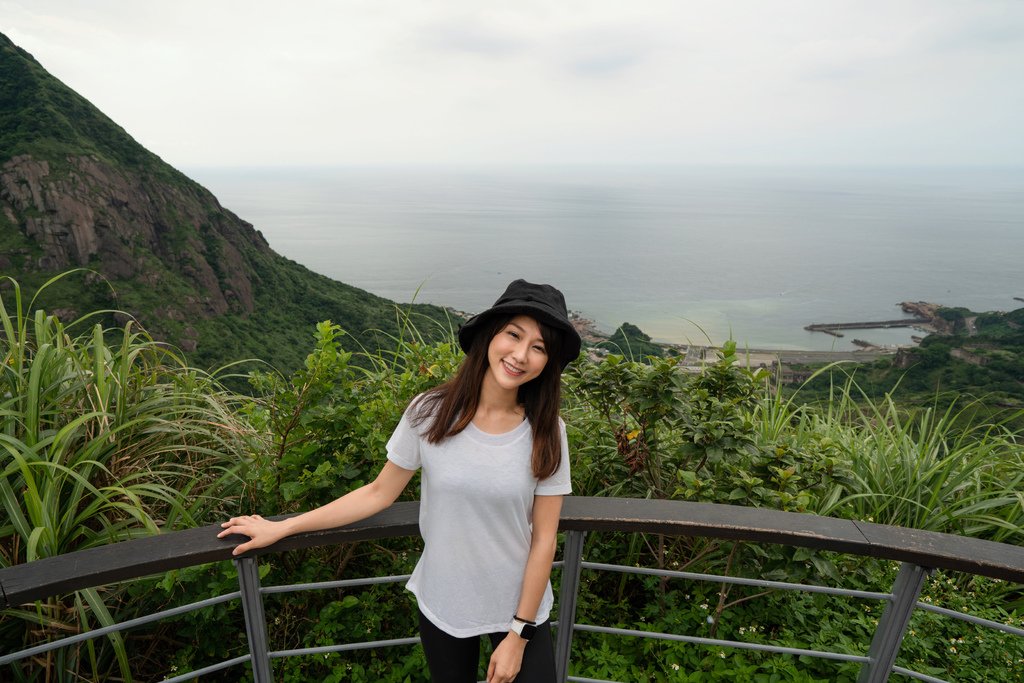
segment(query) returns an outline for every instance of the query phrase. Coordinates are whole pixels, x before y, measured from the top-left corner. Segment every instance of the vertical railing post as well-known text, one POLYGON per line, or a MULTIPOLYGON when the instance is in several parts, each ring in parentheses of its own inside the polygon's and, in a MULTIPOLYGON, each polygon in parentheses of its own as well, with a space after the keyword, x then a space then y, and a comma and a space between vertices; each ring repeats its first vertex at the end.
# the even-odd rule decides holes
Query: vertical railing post
POLYGON ((558 625, 555 649, 556 679, 557 683, 565 683, 568 675, 568 668, 576 614, 576 609, 580 579, 583 549, 586 532, 580 531, 567 531, 563 552, 563 563, 559 596, 558 625))
POLYGON ((929 569, 910 563, 902 563, 901 567, 892 589, 892 599, 887 603, 871 643, 868 655, 868 661, 862 665, 858 683, 884 683, 890 676, 902 641, 929 569))
POLYGON ((265 617, 257 561, 249 556, 234 560, 237 569, 243 608, 244 618, 251 658, 251 664, 255 683, 271 683, 272 679, 269 656, 265 617))

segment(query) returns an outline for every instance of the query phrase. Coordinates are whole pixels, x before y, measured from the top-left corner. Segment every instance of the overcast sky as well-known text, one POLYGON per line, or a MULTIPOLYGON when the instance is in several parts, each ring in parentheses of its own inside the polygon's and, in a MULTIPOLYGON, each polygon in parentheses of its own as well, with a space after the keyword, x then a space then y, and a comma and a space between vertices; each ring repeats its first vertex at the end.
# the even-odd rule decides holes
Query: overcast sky
POLYGON ((947 164, 1024 164, 1024 0, 739 0, 735 1, 633 0, 364 0, 282 1, 229 0, 0 0, 0 30, 59 78, 103 110, 144 145, 178 167, 394 163, 947 164))

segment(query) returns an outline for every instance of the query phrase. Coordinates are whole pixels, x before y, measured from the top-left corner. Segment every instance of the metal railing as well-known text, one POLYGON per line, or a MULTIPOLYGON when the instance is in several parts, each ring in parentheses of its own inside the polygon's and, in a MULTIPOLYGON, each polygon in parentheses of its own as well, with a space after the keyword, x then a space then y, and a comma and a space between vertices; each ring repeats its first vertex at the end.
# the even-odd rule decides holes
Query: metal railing
MULTIPOLYGON (((566 497, 559 529, 565 532, 555 647, 558 681, 591 682, 595 679, 568 676, 574 633, 585 632, 680 641, 697 645, 746 649, 860 663, 860 683, 884 682, 894 673, 925 681, 942 680, 894 664, 914 609, 920 609, 1023 637, 1022 629, 917 601, 928 571, 935 569, 953 570, 1024 584, 1024 548, 964 537, 811 515, 725 505, 638 499, 566 497), (817 651, 762 644, 576 623, 576 607, 582 570, 654 574, 665 578, 730 583, 782 590, 796 590, 884 601, 885 608, 866 654, 817 651), (599 564, 582 560, 586 533, 608 531, 706 537, 809 548, 898 561, 902 566, 889 593, 882 593, 745 578, 599 564)), ((360 523, 336 529, 298 535, 235 560, 240 590, 0 656, 0 667, 59 648, 236 599, 242 602, 249 653, 168 680, 177 683, 234 666, 250 664, 256 683, 272 681, 271 660, 286 657, 416 644, 419 638, 403 638, 280 651, 269 650, 262 596, 270 594, 404 581, 407 575, 269 587, 260 586, 257 557, 264 554, 363 540, 418 535, 418 503, 403 501, 360 523)), ((50 558, 0 570, 0 610, 83 589, 227 559, 240 538, 216 539, 217 525, 135 540, 50 558)))

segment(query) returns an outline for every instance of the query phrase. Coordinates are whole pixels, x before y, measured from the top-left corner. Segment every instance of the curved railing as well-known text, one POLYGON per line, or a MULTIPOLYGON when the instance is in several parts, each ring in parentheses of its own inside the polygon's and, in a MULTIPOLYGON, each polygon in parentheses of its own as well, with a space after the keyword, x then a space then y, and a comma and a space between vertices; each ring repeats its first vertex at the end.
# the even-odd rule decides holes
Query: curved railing
MULTIPOLYGON (((953 570, 1024 584, 1024 548, 964 537, 870 523, 754 508, 675 501, 610 498, 566 497, 559 529, 566 531, 555 646, 560 681, 591 681, 567 676, 574 632, 590 631, 813 656, 861 663, 860 682, 886 681, 893 672, 928 682, 941 680, 894 665, 912 610, 921 608, 1024 637, 1024 630, 916 601, 929 569, 953 570), (886 601, 886 606, 866 655, 838 652, 822 652, 575 623, 576 603, 581 569, 659 574, 663 576, 828 593, 886 601), (584 535, 595 530, 706 537, 794 546, 900 561, 902 569, 889 593, 874 593, 817 586, 587 563, 582 557, 584 535)), ((168 680, 185 681, 213 671, 249 662, 257 683, 271 680, 271 658, 416 643, 415 637, 278 652, 268 651, 262 596, 270 593, 401 580, 407 577, 387 577, 294 586, 260 587, 256 562, 258 555, 354 541, 418 535, 418 502, 401 502, 364 521, 341 528, 297 535, 236 559, 240 591, 12 653, 0 653, 0 667, 43 652, 228 600, 242 599, 250 654, 168 680)), ((231 550, 243 537, 216 539, 217 525, 125 542, 49 558, 0 570, 0 608, 5 609, 73 591, 232 558, 231 550)))

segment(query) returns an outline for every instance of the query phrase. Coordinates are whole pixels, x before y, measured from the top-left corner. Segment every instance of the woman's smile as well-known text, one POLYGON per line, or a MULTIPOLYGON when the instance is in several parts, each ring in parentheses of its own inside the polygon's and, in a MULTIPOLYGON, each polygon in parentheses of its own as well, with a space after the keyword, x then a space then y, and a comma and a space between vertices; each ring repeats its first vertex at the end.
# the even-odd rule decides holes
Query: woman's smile
POLYGON ((525 370, 520 369, 516 367, 507 361, 503 360, 502 363, 505 369, 511 376, 518 377, 525 373, 525 370))
POLYGON ((519 315, 512 319, 492 338, 488 348, 489 375, 502 389, 514 389, 538 377, 549 360, 539 324, 531 316, 519 315))

